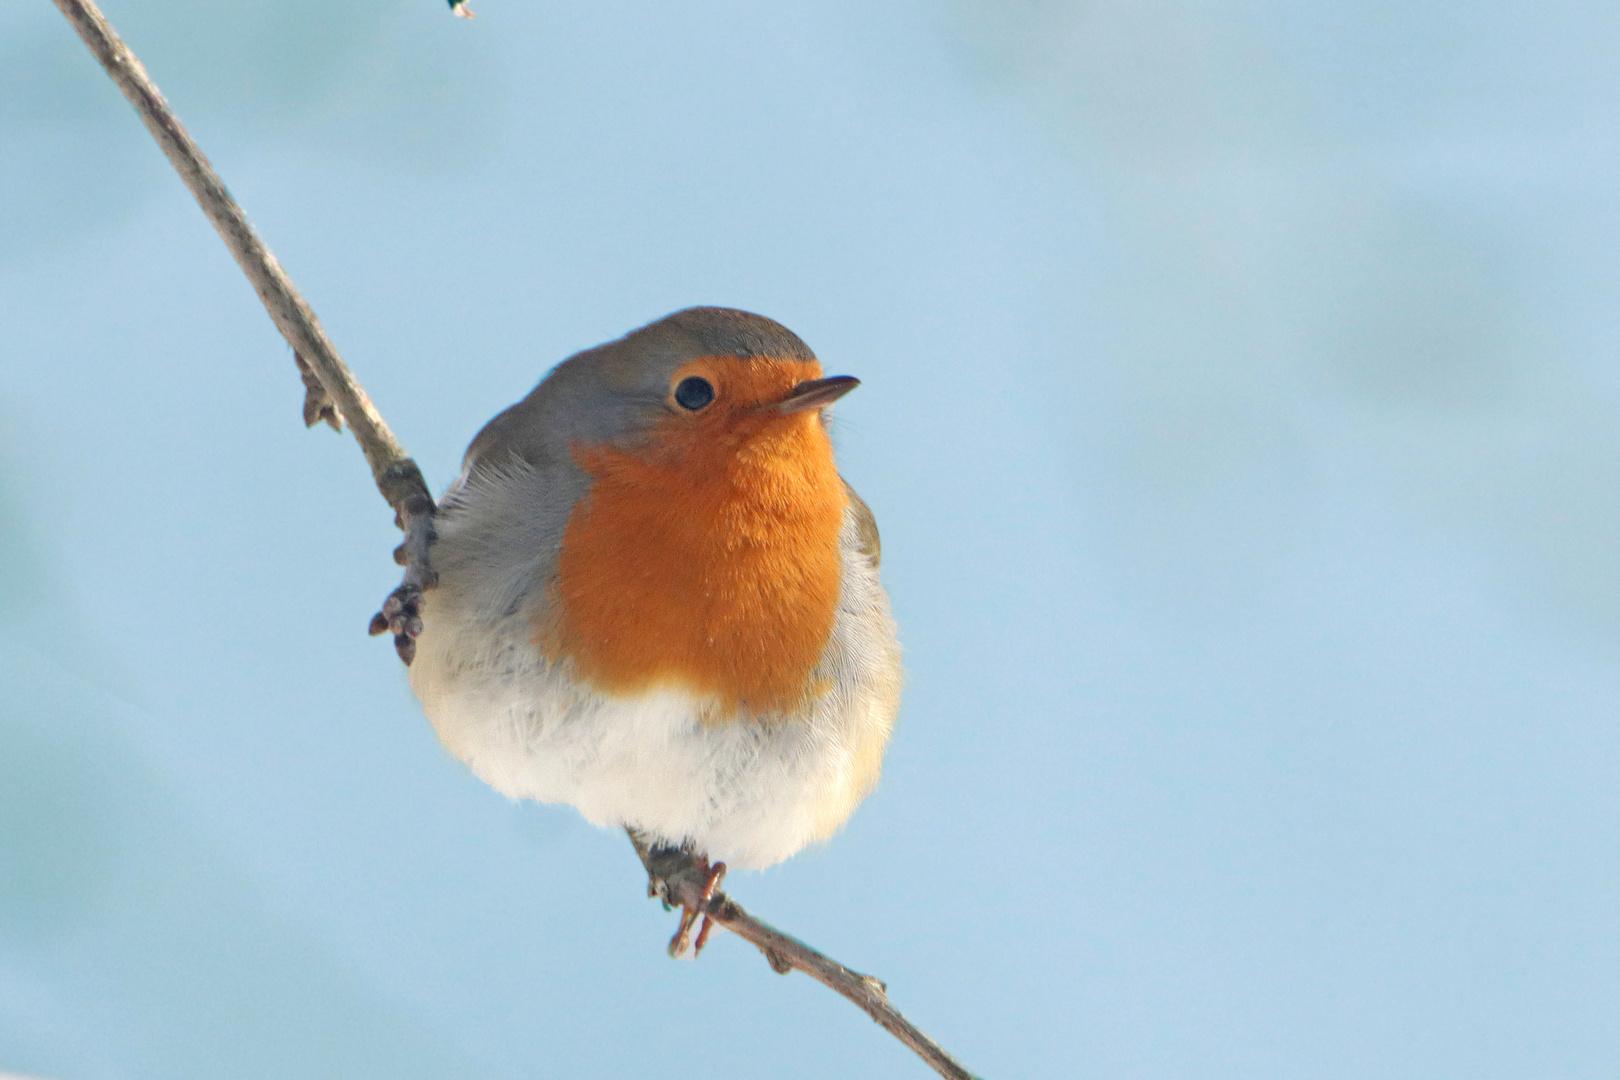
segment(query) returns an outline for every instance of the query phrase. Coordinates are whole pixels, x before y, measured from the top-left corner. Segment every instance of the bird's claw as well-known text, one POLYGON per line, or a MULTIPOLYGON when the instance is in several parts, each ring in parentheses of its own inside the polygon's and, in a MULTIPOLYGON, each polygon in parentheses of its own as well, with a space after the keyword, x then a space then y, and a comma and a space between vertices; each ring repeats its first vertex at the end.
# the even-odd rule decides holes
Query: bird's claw
POLYGON ((409 666, 414 658, 417 638, 425 628, 421 616, 423 599, 421 587, 408 581, 390 594, 379 612, 373 615, 367 631, 373 636, 387 632, 393 635, 395 648, 402 661, 409 666))
POLYGON ((725 862, 710 863, 707 858, 682 848, 653 845, 649 838, 634 829, 627 829, 649 875, 648 895, 660 900, 667 911, 679 906, 681 915, 677 930, 669 942, 668 951, 671 958, 680 958, 690 947, 693 958, 699 956, 718 922, 712 915, 724 898, 719 887, 727 871, 725 862), (691 932, 701 916, 703 921, 694 941, 691 932))
POLYGON ((700 955, 716 923, 709 911, 709 907, 727 870, 725 862, 718 862, 710 866, 705 858, 696 859, 706 871, 706 880, 698 901, 694 906, 683 906, 681 919, 668 947, 669 956, 680 959, 691 945, 693 959, 700 955), (700 915, 703 920, 695 941, 691 939, 690 932, 700 915))
POLYGON ((438 575, 429 562, 429 549, 436 538, 434 527, 435 512, 431 501, 422 496, 422 506, 410 501, 401 524, 406 533, 405 539, 393 552, 396 563, 405 567, 404 581, 387 599, 379 612, 372 616, 368 629, 372 636, 391 632, 399 658, 407 665, 411 664, 416 652, 416 639, 423 631, 424 592, 438 584, 438 575))

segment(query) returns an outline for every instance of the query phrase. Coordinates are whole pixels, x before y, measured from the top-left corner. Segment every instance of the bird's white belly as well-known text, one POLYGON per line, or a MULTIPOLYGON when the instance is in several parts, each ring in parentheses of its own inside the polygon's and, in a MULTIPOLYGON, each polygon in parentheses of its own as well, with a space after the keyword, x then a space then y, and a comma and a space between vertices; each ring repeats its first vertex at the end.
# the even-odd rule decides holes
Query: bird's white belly
POLYGON ((854 685, 838 685, 802 717, 771 722, 733 720, 704 722, 705 703, 678 689, 657 690, 634 697, 610 698, 570 681, 563 665, 549 665, 532 645, 526 621, 516 615, 483 627, 448 612, 435 617, 430 606, 410 679, 440 737, 480 778, 509 797, 571 804, 600 827, 634 826, 667 843, 689 843, 698 851, 736 867, 765 867, 834 832, 876 781, 876 762, 892 721, 892 702, 854 685))

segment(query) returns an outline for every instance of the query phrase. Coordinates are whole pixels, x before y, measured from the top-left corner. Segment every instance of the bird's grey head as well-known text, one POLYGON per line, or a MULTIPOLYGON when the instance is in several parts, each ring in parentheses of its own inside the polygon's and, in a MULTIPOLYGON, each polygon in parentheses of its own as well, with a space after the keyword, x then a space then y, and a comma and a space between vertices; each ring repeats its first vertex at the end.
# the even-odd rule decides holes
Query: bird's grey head
POLYGON ((679 311, 601 346, 578 353, 558 365, 516 410, 522 410, 524 426, 548 443, 548 457, 564 451, 569 444, 633 444, 661 420, 679 410, 673 378, 678 370, 700 358, 736 358, 738 362, 767 358, 815 363, 817 357, 797 335, 773 320, 740 310, 714 307, 696 307, 679 311))

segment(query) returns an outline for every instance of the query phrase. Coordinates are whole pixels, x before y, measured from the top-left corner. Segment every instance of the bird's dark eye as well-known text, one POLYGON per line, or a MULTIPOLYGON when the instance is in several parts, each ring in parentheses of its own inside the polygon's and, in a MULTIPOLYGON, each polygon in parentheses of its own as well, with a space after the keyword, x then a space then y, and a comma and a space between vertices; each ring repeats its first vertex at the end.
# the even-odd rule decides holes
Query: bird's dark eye
POLYGON ((674 392, 675 401, 683 408, 690 411, 698 411, 710 404, 715 399, 715 391, 711 383, 702 378, 693 376, 683 379, 677 386, 674 392))

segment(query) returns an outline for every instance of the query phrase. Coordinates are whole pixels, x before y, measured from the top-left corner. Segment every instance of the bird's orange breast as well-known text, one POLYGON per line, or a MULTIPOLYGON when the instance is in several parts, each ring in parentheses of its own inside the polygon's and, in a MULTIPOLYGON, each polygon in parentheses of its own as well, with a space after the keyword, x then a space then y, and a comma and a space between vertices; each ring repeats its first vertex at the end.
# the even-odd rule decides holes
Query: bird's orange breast
MULTIPOLYGON (((593 482, 570 516, 559 555, 551 613, 536 639, 553 660, 568 658, 577 675, 606 693, 624 696, 667 685, 715 698, 726 714, 742 707, 754 715, 793 709, 818 692, 810 677, 833 631, 841 587, 839 537, 846 500, 826 430, 814 412, 776 418, 738 408, 697 422, 678 415, 656 433, 651 448, 634 453, 610 447, 575 447, 574 457, 593 482)), ((739 387, 734 375, 721 392, 760 399, 809 375, 802 364, 760 368, 749 377, 769 386, 739 387)))

